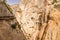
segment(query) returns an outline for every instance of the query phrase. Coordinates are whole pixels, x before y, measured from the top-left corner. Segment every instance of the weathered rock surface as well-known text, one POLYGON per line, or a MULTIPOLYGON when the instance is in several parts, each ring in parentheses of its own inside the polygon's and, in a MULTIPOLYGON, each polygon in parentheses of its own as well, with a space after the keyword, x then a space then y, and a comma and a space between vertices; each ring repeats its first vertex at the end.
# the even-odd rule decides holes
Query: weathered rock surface
POLYGON ((12 26, 8 23, 11 21, 5 20, 0 20, 0 40, 26 40, 22 31, 20 29, 20 31, 11 27, 12 26))
POLYGON ((22 29, 20 30, 22 30, 24 34, 27 39, 28 40, 60 40, 59 36, 60 38, 60 20, 59 22, 60 18, 60 14, 59 9, 60 7, 58 6, 59 7, 55 7, 56 5, 60 3, 60 2, 57 2, 60 0, 21 0, 21 1, 18 7, 19 7, 16 11, 15 8, 17 7, 13 8, 13 9, 15 13, 15 15, 18 21, 21 26, 22 29), (18 10, 19 9, 21 10, 18 10))
POLYGON ((15 18, 13 14, 10 9, 5 2, 5 0, 0 0, 0 40, 26 40, 26 39, 22 31, 15 18))

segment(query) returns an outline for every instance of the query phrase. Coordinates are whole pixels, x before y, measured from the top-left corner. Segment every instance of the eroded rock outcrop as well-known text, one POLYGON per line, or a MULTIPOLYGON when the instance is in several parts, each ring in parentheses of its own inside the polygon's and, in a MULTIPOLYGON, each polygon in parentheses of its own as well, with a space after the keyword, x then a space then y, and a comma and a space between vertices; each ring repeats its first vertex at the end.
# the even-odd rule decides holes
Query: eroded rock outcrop
POLYGON ((60 34, 59 32, 60 31, 59 28, 60 27, 59 24, 60 24, 60 21, 59 21, 60 19, 59 18, 60 18, 60 16, 59 16, 60 12, 59 12, 59 8, 58 7, 60 6, 57 7, 57 8, 55 6, 60 3, 60 2, 58 2, 59 0, 21 0, 21 2, 20 1, 19 8, 17 10, 14 11, 14 13, 17 13, 15 14, 16 18, 20 25, 21 25, 21 29, 23 32, 26 38, 27 38, 27 40, 60 40, 59 38, 59 34, 60 34), (57 8, 58 8, 58 9, 57 8), (19 9, 19 10, 18 10, 19 9))

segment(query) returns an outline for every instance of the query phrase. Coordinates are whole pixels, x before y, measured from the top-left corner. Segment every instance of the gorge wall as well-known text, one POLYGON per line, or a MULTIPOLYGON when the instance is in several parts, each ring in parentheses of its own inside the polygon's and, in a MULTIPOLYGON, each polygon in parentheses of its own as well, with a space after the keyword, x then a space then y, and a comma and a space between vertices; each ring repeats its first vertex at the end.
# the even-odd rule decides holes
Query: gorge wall
POLYGON ((21 30, 22 30, 27 40, 60 40, 59 36, 60 38, 60 1, 58 0, 21 0, 19 6, 12 7, 14 13, 17 20, 21 26, 21 30))

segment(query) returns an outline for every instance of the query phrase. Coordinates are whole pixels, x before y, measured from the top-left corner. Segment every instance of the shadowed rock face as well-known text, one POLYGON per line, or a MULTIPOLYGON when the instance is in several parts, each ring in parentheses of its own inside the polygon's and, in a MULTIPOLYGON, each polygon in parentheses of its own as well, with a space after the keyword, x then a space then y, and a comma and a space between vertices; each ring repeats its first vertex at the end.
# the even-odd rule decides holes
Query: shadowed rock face
POLYGON ((22 31, 20 30, 21 31, 14 29, 13 29, 9 23, 9 21, 4 20, 0 20, 0 40, 26 40, 22 31))

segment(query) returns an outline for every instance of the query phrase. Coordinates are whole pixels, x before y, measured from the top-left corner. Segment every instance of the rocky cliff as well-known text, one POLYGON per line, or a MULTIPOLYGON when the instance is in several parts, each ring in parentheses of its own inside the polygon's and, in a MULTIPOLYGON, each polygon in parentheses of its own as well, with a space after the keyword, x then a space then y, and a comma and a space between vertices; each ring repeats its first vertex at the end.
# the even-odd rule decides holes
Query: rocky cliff
POLYGON ((26 39, 21 29, 20 28, 20 24, 19 26, 11 10, 10 11, 10 7, 2 0, 0 0, 0 40, 26 40, 26 39), (19 28, 18 29, 18 27, 19 27, 19 28))
POLYGON ((60 20, 59 22, 60 18, 60 11, 59 13, 60 9, 59 11, 60 7, 60 1, 58 0, 21 0, 20 4, 19 4, 18 8, 13 8, 14 11, 13 11, 17 20, 21 26, 21 30, 22 30, 24 34, 27 39, 28 40, 60 40, 59 36, 60 38, 60 20))

